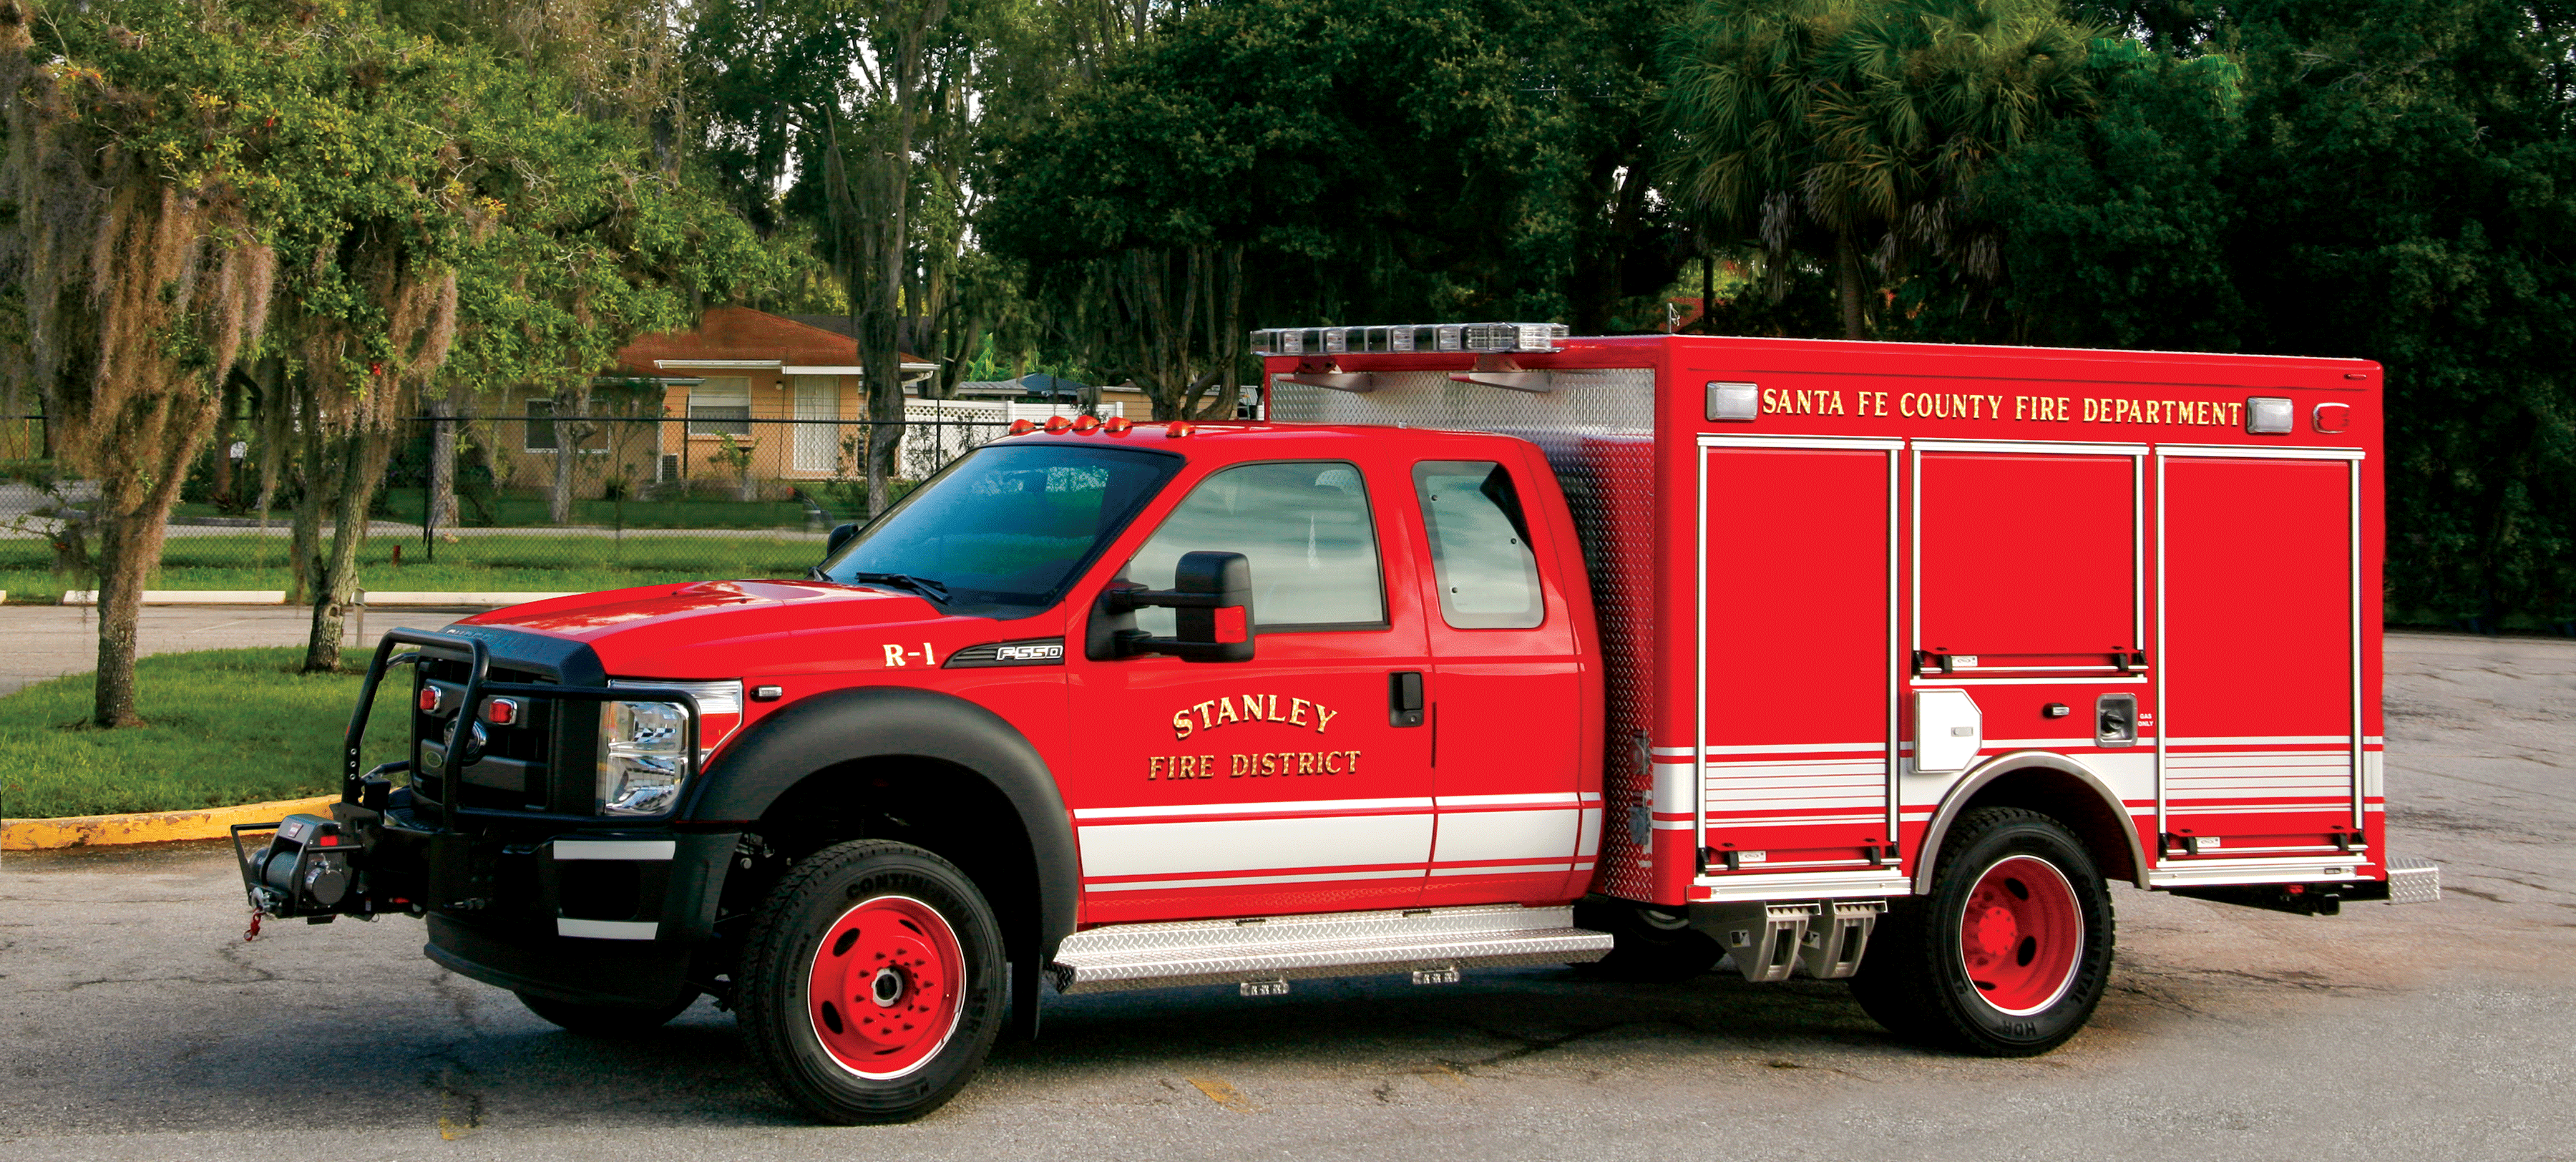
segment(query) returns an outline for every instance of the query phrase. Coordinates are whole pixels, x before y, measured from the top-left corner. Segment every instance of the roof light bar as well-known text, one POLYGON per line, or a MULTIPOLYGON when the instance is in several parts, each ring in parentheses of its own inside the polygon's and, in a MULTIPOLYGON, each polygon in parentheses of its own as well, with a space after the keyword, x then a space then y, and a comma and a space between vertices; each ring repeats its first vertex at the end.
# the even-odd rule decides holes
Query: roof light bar
POLYGON ((1558 351, 1557 341, 1570 334, 1567 325, 1550 323, 1471 323, 1457 324, 1262 329, 1250 333, 1253 352, 1265 356, 1287 356, 1430 352, 1485 353, 1545 352, 1558 351))

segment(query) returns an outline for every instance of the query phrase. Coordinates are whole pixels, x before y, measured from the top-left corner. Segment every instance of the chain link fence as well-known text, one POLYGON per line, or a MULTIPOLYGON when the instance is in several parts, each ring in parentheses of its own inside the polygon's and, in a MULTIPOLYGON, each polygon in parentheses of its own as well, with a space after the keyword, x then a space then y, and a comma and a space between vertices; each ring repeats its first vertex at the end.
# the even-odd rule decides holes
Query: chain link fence
MULTIPOLYGON (((361 587, 380 592, 565 592, 717 578, 800 578, 818 560, 831 527, 867 518, 864 457, 874 423, 865 420, 591 415, 554 416, 535 408, 516 416, 421 417, 404 423, 371 512, 360 568, 361 587)), ((169 525, 161 566, 147 588, 182 590, 290 590, 300 479, 291 469, 264 483, 257 423, 241 423, 195 464, 169 525)), ((58 600, 63 592, 96 587, 85 567, 87 503, 98 494, 94 482, 59 475, 49 458, 41 419, 0 418, 0 586, 12 602, 58 600)), ((1081 414, 1077 407, 964 400, 909 400, 900 430, 892 489, 898 496, 955 458, 1005 433, 1014 420, 1081 414)), ((316 551, 326 550, 332 527, 325 521, 316 551)))

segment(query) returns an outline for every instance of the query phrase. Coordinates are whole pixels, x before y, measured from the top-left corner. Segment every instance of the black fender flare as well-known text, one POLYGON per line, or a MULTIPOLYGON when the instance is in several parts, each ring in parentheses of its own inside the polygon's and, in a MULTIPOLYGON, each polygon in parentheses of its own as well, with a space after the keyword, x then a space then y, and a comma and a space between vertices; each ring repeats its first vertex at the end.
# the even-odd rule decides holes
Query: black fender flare
POLYGON ((2062 755, 2045 751, 2020 751, 1998 756, 1972 769, 1951 788, 1924 833, 1913 875, 1913 892, 1917 895, 1929 895, 1940 849, 1952 824, 1981 790, 2006 774, 2038 768, 2068 776, 2090 790, 2121 825, 2120 829, 2127 842, 2135 887, 2148 889, 2148 861, 2126 804, 2090 769, 2062 755))
POLYGON ((1046 958, 1075 927, 1080 883, 1077 849, 1069 815, 1049 768, 1031 742, 1007 721, 986 708, 953 695, 907 687, 873 686, 829 691, 800 699, 761 720, 728 746, 699 781, 678 816, 695 829, 741 830, 761 818, 778 798, 816 771, 852 761, 880 757, 918 757, 943 761, 976 772, 1007 796, 1027 837, 1037 875, 1037 955, 1046 958))

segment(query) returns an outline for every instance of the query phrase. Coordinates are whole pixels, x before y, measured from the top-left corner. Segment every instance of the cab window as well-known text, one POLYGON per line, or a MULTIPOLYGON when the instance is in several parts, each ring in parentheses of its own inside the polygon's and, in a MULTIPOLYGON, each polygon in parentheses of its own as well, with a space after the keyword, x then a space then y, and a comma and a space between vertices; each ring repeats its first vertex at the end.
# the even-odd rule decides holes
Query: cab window
MULTIPOLYGON (((1358 468, 1343 462, 1303 461, 1244 464, 1215 473, 1194 488, 1131 561, 1125 578, 1154 590, 1172 587, 1179 557, 1191 551, 1228 551, 1244 554, 1252 568, 1254 624, 1264 631, 1382 627, 1387 621, 1379 554, 1368 497, 1358 468)), ((1137 612, 1138 627, 1159 636, 1173 633, 1173 611, 1151 607, 1137 612)))
POLYGON ((1542 624, 1544 607, 1527 521, 1509 473, 1495 462, 1439 461, 1416 464, 1413 476, 1429 539, 1441 610, 1446 624, 1459 628, 1531 628, 1542 624))

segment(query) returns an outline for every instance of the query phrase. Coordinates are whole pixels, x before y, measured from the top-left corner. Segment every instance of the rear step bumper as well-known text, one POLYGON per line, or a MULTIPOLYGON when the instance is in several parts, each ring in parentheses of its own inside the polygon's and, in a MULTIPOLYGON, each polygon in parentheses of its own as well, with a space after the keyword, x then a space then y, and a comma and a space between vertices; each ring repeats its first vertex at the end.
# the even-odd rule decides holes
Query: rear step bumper
POLYGON ((2173 893, 2180 896, 2306 915, 2338 915, 2342 904, 2373 901, 2394 904, 2436 903, 2441 899, 2440 866, 2421 857, 2392 857, 2387 860, 2385 880, 2247 883, 2173 887, 2173 893))
POLYGON ((1078 933, 1063 940, 1049 969, 1060 993, 1078 993, 1426 971, 1441 980, 1439 970, 1591 962, 1611 951, 1612 934, 1573 927, 1571 907, 1535 908, 1501 905, 1107 926, 1078 933))

